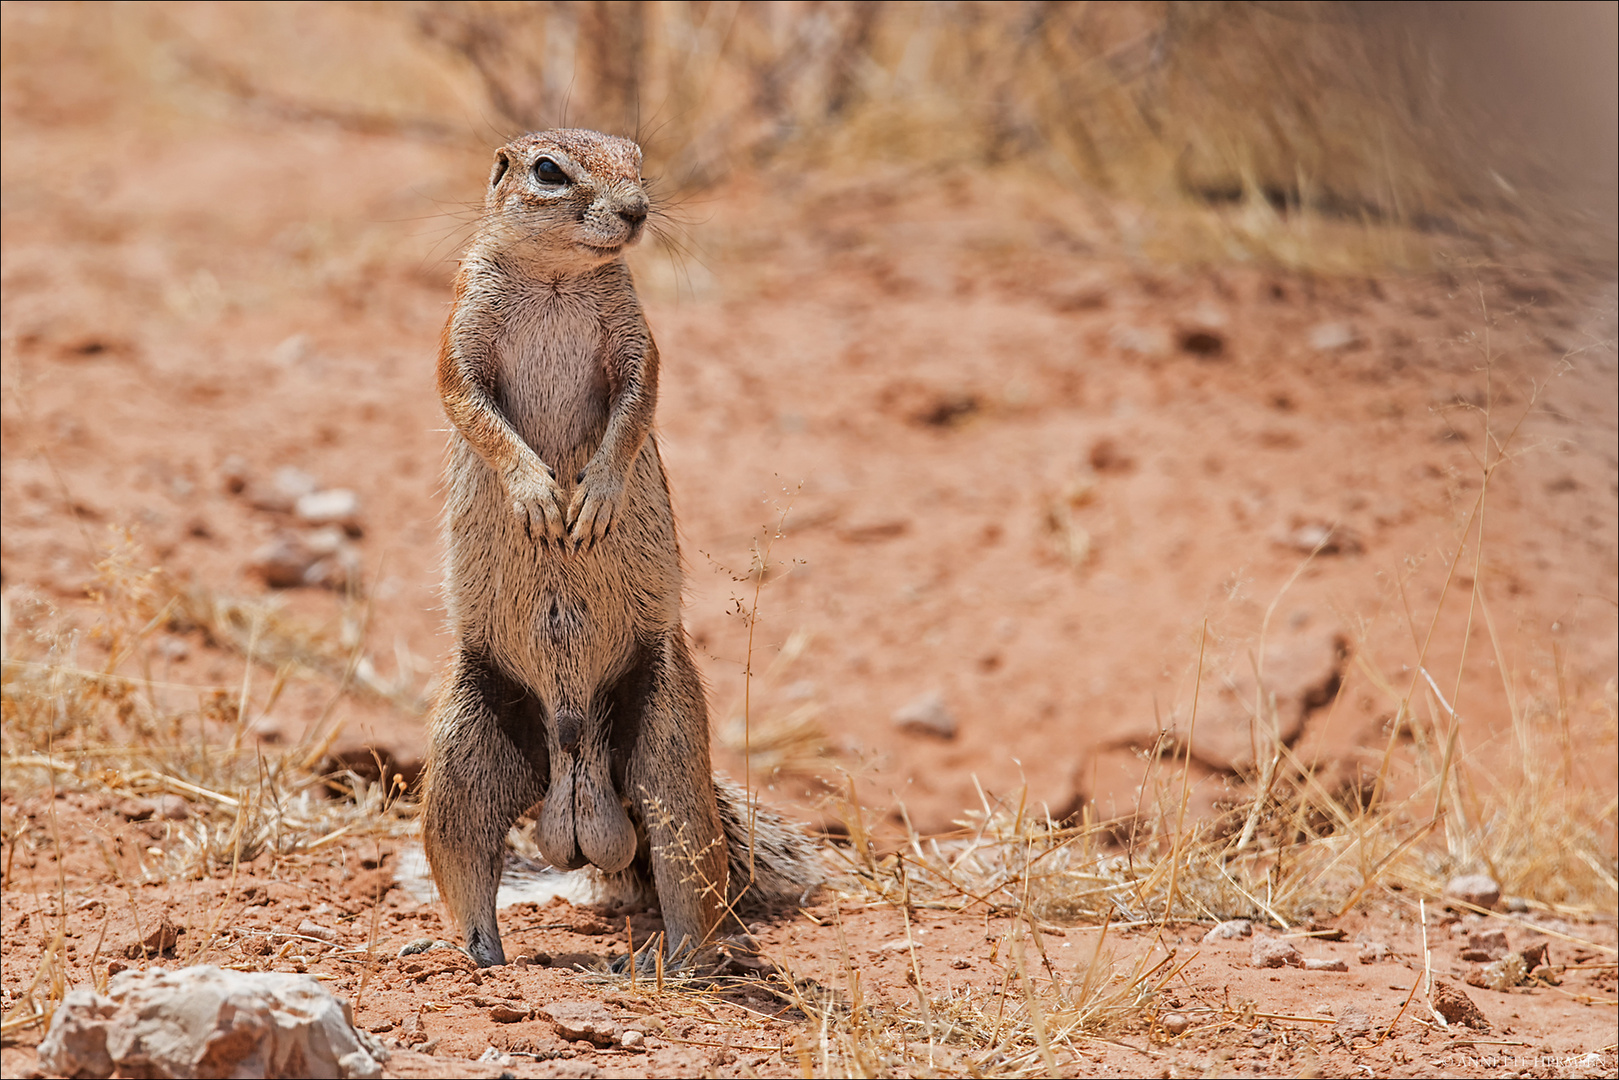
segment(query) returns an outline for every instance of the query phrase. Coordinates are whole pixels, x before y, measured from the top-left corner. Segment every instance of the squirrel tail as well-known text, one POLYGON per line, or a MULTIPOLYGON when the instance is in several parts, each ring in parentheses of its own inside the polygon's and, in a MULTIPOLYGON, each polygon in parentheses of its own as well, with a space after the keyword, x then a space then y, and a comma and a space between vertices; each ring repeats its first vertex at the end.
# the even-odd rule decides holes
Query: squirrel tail
POLYGON ((741 785, 716 773, 714 780, 720 816, 729 852, 729 898, 736 911, 749 915, 806 904, 826 880, 826 872, 817 843, 792 822, 758 804, 741 785))

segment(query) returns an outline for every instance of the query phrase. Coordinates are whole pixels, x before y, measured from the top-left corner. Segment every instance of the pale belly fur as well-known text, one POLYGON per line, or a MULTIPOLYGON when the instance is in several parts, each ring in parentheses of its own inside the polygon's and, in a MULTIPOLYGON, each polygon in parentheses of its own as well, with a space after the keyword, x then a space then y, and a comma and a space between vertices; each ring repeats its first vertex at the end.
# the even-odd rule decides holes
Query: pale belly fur
MULTIPOLYGON (((609 534, 588 552, 569 551, 531 539, 513 513, 503 482, 458 433, 452 431, 445 515, 449 616, 460 640, 470 647, 487 649, 492 659, 544 699, 549 711, 567 703, 588 711, 592 692, 623 672, 634 658, 637 641, 648 644, 679 623, 680 568, 666 486, 654 441, 649 437, 632 467, 609 534)), ((609 413, 608 385, 601 361, 596 311, 564 295, 518 309, 496 343, 500 362, 497 401, 518 434, 555 470, 565 512, 576 475, 599 446, 609 413)))

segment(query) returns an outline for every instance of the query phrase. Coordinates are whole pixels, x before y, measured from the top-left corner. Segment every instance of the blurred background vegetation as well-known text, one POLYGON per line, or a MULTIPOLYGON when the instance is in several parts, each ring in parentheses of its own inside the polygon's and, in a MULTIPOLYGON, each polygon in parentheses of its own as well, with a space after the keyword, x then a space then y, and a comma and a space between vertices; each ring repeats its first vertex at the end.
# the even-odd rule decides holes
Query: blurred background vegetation
POLYGON ((5 5, 5 111, 126 113, 137 123, 250 106, 355 128, 490 146, 518 131, 568 123, 637 136, 667 193, 690 193, 760 170, 790 183, 889 171, 1018 170, 1104 199, 1115 235, 1137 243, 1118 206, 1225 220, 1222 242, 1169 228, 1171 258, 1256 257, 1293 265, 1331 264, 1335 245, 1299 235, 1311 226, 1383 237, 1340 263, 1428 264, 1434 245, 1494 258, 1527 245, 1607 266, 1615 250, 1615 4, 1450 4, 1051 2, 595 2, 186 5, 5 5), (121 69, 124 80, 75 78, 75 65, 121 69))

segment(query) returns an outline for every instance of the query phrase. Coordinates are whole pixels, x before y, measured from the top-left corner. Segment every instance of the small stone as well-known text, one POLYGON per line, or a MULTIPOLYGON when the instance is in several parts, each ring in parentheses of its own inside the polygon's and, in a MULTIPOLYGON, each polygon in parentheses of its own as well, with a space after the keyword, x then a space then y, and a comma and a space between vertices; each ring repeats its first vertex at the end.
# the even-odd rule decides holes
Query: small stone
POLYGON ((517 1005, 503 1002, 492 1005, 489 1010, 489 1017, 497 1023, 512 1023, 527 1020, 533 1013, 527 1005, 517 1005))
POLYGON ((129 821, 144 821, 153 817, 157 810, 156 804, 148 800, 136 798, 126 798, 119 801, 115 809, 117 814, 129 821))
POLYGON ((1467 945, 1461 953, 1462 959, 1477 962, 1486 962, 1500 959, 1511 950, 1505 931, 1499 928, 1491 928, 1483 931, 1469 934, 1467 945))
POLYGON ((1245 919, 1234 919, 1219 923, 1206 933, 1202 939, 1204 943, 1208 943, 1223 940, 1232 940, 1252 936, 1253 928, 1251 920, 1245 919))
POLYGON ((493 1064, 504 1067, 513 1064, 513 1060, 511 1056, 502 1052, 491 1045, 475 1060, 481 1063, 493 1064))
POLYGON ((633 1029, 624 1030, 620 1037, 620 1045, 627 1050, 636 1051, 645 1049, 645 1036, 643 1032, 633 1029))
POLYGON ((1372 1029, 1372 1021, 1368 1014, 1363 1011, 1348 1007, 1336 1020, 1333 1026, 1336 1032, 1345 1040, 1368 1036, 1372 1029))
POLYGON ((930 692, 914 700, 894 713, 892 720, 894 725, 904 730, 948 740, 956 737, 958 725, 957 720, 945 702, 941 693, 930 692))
POLYGON ((620 1026, 600 1003, 592 1001, 567 1000, 548 1004, 539 1008, 539 1014, 553 1022, 562 1038, 570 1040, 587 1040, 598 1046, 607 1047, 619 1042, 620 1026))
POLYGON ((1169 336, 1160 328, 1147 328, 1125 325, 1113 327, 1109 337, 1115 349, 1125 353, 1149 357, 1159 357, 1168 353, 1170 348, 1169 336))
POLYGON ((1515 953, 1509 953, 1503 957, 1486 965, 1478 971, 1479 981, 1475 982, 1471 976, 1468 980, 1469 984, 1489 989, 1496 992, 1507 992, 1512 988, 1526 983, 1529 969, 1522 955, 1515 953))
POLYGON ((1463 991, 1443 981, 1435 980, 1432 998, 1433 1008, 1448 1022, 1454 1024, 1459 1023, 1476 1030, 1487 1031, 1491 1028, 1483 1014, 1463 991))
POLYGON ((1361 554, 1364 550, 1364 542, 1356 531, 1344 525, 1321 522, 1306 522, 1298 525, 1282 538, 1283 545, 1304 554, 1331 555, 1361 554))
POLYGON ((270 588, 291 588, 303 585, 305 573, 319 557, 295 536, 281 535, 255 550, 249 560, 248 569, 263 579, 270 588))
POLYGON ((1163 1015, 1160 1019, 1160 1026, 1168 1034, 1172 1036, 1178 1036, 1184 1033, 1191 1025, 1190 1019, 1185 1015, 1174 1011, 1163 1015))
POLYGON ((181 928, 176 926, 165 913, 160 919, 159 923, 143 940, 132 943, 125 948, 124 953, 125 957, 131 959, 142 959, 160 956, 172 950, 177 944, 179 936, 185 931, 181 928))
POLYGON ((1500 899, 1500 887, 1493 879, 1486 875, 1466 875, 1453 878, 1445 885, 1444 897, 1487 910, 1493 909, 1500 899))
POLYGON ((1353 325, 1345 322, 1326 322, 1315 325, 1308 333, 1308 341, 1312 349, 1319 352, 1330 352, 1348 349, 1360 344, 1361 340, 1358 333, 1353 325))
POLYGON ((363 531, 361 523, 359 498, 352 490, 340 488, 316 491, 298 497, 295 503, 295 515, 306 524, 316 526, 335 525, 340 527, 351 536, 360 536, 363 531))
POLYGON ((1360 943, 1357 959, 1362 964, 1371 964, 1387 960, 1393 953, 1387 944, 1381 941, 1365 940, 1360 943))
POLYGON ((245 489, 251 477, 251 471, 246 459, 239 455, 232 454, 226 457, 220 466, 219 473, 221 485, 228 494, 239 494, 245 489))
POLYGON ((275 513, 287 513, 293 511, 298 499, 317 490, 319 484, 313 476, 294 467, 284 466, 277 470, 270 484, 251 484, 246 491, 247 500, 257 509, 275 513))
POLYGON ((1297 948, 1290 941, 1268 938, 1260 938, 1254 942, 1251 953, 1251 965, 1257 968, 1280 968, 1285 966, 1302 967, 1304 962, 1297 948))
POLYGON ((360 557, 337 527, 327 527, 302 536, 283 532, 255 551, 247 567, 273 588, 312 586, 341 590, 359 577, 360 557))
POLYGON ((304 936, 313 938, 330 943, 337 940, 338 935, 336 930, 322 926, 308 919, 301 921, 297 928, 297 933, 304 936))
POLYGON ((1303 965, 1305 970, 1314 971, 1343 972, 1348 970, 1345 962, 1340 959, 1314 958, 1307 958, 1303 965))
POLYGON ((156 644, 156 650, 166 661, 174 662, 186 659, 190 654, 189 645, 182 639, 171 637, 165 637, 158 640, 156 644))
POLYGON ((1184 351, 1200 358, 1208 360, 1218 359, 1224 354, 1226 346, 1226 330, 1229 321, 1225 313, 1217 308, 1205 305, 1182 316, 1178 321, 1176 339, 1178 346, 1184 351))
POLYGON ((283 340, 270 351, 269 358, 271 363, 280 367, 290 367, 301 361, 309 351, 309 340, 307 334, 296 333, 283 340))

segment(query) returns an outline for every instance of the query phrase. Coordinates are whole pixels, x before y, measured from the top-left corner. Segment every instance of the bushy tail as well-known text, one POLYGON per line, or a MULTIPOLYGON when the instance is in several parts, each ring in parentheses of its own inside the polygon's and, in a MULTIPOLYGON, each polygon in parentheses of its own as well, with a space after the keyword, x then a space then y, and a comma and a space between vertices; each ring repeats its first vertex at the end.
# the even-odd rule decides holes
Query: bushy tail
POLYGON ((825 881, 826 871, 818 845, 798 827, 773 811, 760 807, 742 786, 716 773, 714 779, 719 811, 729 850, 729 899, 738 913, 752 915, 805 904, 825 881))

